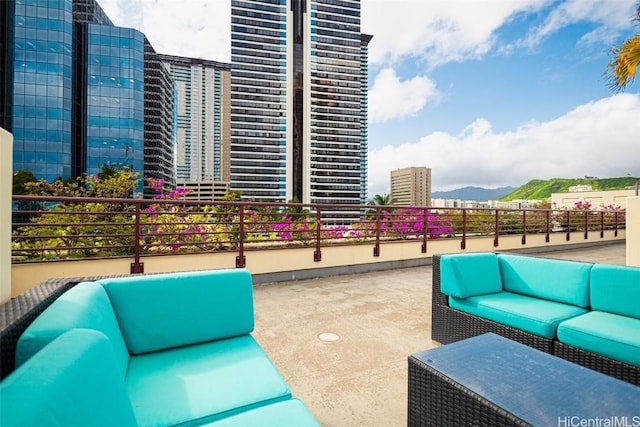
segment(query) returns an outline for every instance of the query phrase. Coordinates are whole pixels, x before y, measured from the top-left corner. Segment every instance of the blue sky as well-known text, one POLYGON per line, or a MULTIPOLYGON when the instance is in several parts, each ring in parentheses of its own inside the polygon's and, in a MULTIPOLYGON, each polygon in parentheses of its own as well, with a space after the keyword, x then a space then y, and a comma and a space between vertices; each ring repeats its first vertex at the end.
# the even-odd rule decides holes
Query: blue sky
MULTIPOLYGON (((432 190, 448 190, 469 185, 488 187, 519 186, 532 179, 627 176, 640 176, 640 83, 631 84, 624 93, 612 93, 602 76, 612 47, 640 30, 640 23, 630 21, 638 2, 629 0, 362 0, 362 31, 374 35, 370 45, 369 94, 369 195, 389 193, 390 170, 412 166, 426 166, 432 169, 432 190)), ((141 29, 158 52, 223 61, 230 60, 230 0, 98 0, 115 24, 141 29)))

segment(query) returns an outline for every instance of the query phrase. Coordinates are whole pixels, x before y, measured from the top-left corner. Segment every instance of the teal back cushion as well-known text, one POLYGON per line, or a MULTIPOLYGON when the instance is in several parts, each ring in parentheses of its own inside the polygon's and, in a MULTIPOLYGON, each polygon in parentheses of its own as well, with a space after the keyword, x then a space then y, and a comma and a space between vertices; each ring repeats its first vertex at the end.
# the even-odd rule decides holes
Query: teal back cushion
POLYGON ((253 288, 251 274, 244 269, 217 270, 153 275, 101 280, 112 302, 128 348, 132 355, 250 333, 254 326, 253 303, 253 288))
POLYGON ((14 371, 0 383, 0 425, 4 427, 48 426, 82 427, 128 427, 137 425, 132 405, 111 344, 105 335, 94 330, 76 329, 62 334, 14 371))
POLYGON ((498 254, 500 270, 505 290, 512 292, 583 307, 589 307, 589 287, 592 264, 589 263, 506 254, 498 254))
POLYGON ((471 253, 467 254, 454 254, 441 256, 440 260, 441 290, 444 294, 458 298, 462 298, 499 292, 502 290, 502 283, 499 270, 497 256, 493 253, 471 253))
POLYGON ((75 328, 81 328, 97 330, 107 336, 113 347, 119 369, 123 378, 127 368, 129 355, 109 298, 103 287, 95 282, 83 282, 75 286, 63 294, 32 322, 19 339, 16 351, 16 365, 20 365, 54 339, 66 331, 75 328))
POLYGON ((640 319, 640 268, 600 264, 595 264, 591 273, 591 305, 593 310, 602 311, 640 319))

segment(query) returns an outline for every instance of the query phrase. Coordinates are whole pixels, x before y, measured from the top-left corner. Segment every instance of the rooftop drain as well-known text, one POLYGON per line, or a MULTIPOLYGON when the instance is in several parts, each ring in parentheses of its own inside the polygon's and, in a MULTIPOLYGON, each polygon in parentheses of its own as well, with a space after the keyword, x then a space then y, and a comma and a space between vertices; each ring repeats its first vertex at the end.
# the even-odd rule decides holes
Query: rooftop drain
POLYGON ((318 335, 318 338, 322 341, 327 342, 331 342, 336 341, 340 339, 339 335, 332 333, 326 333, 326 332, 318 335))

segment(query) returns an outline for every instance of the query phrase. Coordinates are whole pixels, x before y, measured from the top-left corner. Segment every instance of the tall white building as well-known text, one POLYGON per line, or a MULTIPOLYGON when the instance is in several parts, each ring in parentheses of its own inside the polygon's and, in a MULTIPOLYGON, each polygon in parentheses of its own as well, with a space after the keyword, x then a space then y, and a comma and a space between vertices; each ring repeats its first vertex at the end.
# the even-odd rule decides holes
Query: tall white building
POLYGON ((179 184, 205 182, 224 182, 229 180, 230 142, 230 65, 214 61, 168 55, 158 55, 172 75, 175 85, 176 144, 176 176, 179 184))
MULTIPOLYGON (((295 200, 305 203, 320 203, 349 205, 364 204, 366 197, 366 129, 367 91, 362 78, 367 75, 367 45, 371 37, 360 33, 360 0, 232 0, 231 5, 231 188, 240 191, 244 198, 284 202, 295 200)), ((361 213, 351 206, 325 213, 325 217, 347 221, 358 217, 361 213)))

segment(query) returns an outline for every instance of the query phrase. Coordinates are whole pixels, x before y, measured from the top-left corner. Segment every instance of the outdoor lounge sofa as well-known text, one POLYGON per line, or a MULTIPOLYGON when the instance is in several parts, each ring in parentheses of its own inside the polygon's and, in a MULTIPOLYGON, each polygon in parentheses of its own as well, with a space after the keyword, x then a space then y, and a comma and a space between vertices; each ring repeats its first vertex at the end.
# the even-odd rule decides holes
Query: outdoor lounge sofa
POLYGON ((302 402, 292 397, 289 387, 269 358, 251 335, 254 325, 252 277, 245 269, 210 271, 127 277, 79 283, 64 293, 39 315, 20 337, 16 351, 16 369, 0 383, 0 422, 1 426, 48 425, 81 426, 167 426, 171 425, 254 426, 319 426, 317 422, 302 402))
POLYGON ((491 332, 640 386, 640 268, 552 259, 505 253, 482 252, 478 253, 435 255, 433 259, 432 339, 443 344, 449 343, 491 332))

